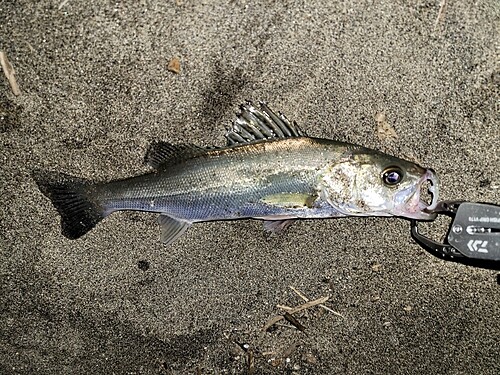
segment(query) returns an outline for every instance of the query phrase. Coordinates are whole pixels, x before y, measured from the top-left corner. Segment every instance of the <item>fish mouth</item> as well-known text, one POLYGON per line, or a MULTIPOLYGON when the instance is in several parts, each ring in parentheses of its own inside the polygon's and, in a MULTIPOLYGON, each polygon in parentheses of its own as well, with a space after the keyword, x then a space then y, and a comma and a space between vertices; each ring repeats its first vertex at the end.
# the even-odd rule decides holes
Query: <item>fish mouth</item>
POLYGON ((438 215, 432 211, 437 207, 439 199, 439 181, 433 169, 427 169, 425 173, 416 185, 414 193, 410 195, 402 206, 401 212, 398 213, 404 217, 419 220, 434 220, 438 215))

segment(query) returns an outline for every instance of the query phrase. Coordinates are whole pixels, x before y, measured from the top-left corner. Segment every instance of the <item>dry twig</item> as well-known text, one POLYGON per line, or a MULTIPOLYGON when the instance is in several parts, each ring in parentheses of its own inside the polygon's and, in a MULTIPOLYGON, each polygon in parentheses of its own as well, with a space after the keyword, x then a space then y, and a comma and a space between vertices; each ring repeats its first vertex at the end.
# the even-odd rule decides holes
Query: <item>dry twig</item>
POLYGON ((255 360, 253 350, 249 349, 247 353, 247 373, 248 375, 252 375, 255 374, 255 360))
POLYGON ((292 286, 290 286, 290 289, 294 292, 301 298, 306 302, 310 301, 309 300, 304 294, 294 287, 292 286))
MULTIPOLYGON (((293 314, 311 307, 325 303, 329 298, 327 295, 326 297, 322 297, 313 301, 310 301, 296 307, 295 307, 288 311, 289 314, 293 314)), ((284 319, 284 315, 279 315, 271 319, 264 325, 263 330, 264 331, 266 331, 276 323, 284 319)))
MULTIPOLYGON (((309 302, 309 300, 304 294, 294 287, 292 286, 289 287, 293 290, 291 291, 293 291, 306 302, 309 302)), ((321 304, 318 306, 336 315, 345 319, 345 317, 339 313, 322 304, 321 304)))
POLYGON ((289 313, 287 312, 286 311, 283 315, 284 319, 294 326, 300 331, 302 332, 305 331, 305 327, 299 322, 299 320, 289 313))
POLYGON ((440 5, 440 6, 436 20, 434 26, 434 28, 437 28, 438 24, 444 19, 445 13, 447 6, 447 0, 441 0, 440 5))
POLYGON ((58 10, 62 9, 70 0, 64 0, 59 4, 58 9, 58 10))
POLYGON ((14 69, 12 65, 8 59, 6 53, 2 51, 0 51, 0 63, 2 67, 3 72, 9 83, 12 91, 14 95, 18 96, 21 92, 18 84, 14 75, 15 73, 14 69))

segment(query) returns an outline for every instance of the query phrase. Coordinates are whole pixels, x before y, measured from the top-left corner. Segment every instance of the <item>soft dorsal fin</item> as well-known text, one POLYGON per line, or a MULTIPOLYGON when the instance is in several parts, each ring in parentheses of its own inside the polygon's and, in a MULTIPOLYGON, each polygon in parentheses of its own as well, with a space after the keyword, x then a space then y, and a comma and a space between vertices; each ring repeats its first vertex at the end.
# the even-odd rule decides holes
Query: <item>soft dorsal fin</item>
POLYGON ((229 146, 248 143, 268 139, 307 136, 298 126, 295 122, 291 123, 282 113, 275 114, 263 101, 259 103, 261 109, 257 109, 250 101, 240 106, 241 112, 237 114, 237 118, 234 122, 232 126, 225 135, 229 146))
POLYGON ((144 161, 149 165, 156 169, 157 169, 163 166, 169 166, 203 153, 206 152, 206 149, 192 144, 171 144, 167 142, 160 141, 152 144, 151 145, 146 154, 144 161))

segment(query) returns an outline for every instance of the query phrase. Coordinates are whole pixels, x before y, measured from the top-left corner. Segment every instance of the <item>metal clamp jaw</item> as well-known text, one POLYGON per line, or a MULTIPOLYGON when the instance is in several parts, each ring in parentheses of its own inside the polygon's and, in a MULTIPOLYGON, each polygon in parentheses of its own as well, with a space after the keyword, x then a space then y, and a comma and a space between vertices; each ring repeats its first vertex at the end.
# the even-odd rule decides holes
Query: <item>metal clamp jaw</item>
POLYGON ((419 232, 416 220, 411 220, 411 233, 414 240, 426 250, 440 259, 456 262, 476 267, 496 270, 500 270, 500 206, 489 204, 458 201, 441 201, 433 211, 437 214, 443 214, 454 219, 448 230, 444 243, 440 243, 426 237, 419 232))

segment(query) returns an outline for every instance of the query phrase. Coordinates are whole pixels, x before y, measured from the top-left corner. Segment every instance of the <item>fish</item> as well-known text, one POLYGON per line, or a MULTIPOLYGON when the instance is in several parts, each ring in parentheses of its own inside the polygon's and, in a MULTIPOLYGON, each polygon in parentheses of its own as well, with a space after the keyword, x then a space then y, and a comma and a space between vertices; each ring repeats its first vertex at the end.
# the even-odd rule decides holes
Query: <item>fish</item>
POLYGON ((60 215, 62 234, 69 239, 79 239, 110 214, 117 211, 141 211, 159 214, 160 238, 163 243, 172 244, 194 223, 219 220, 256 219, 263 220, 265 230, 279 233, 289 227, 295 220, 363 216, 397 217, 419 220, 433 220, 436 216, 432 211, 438 203, 439 180, 435 172, 409 161, 358 145, 327 139, 309 137, 295 122, 291 122, 281 112, 275 113, 264 101, 255 106, 251 101, 241 105, 234 121, 225 134, 226 146, 201 147, 190 143, 173 144, 163 141, 154 142, 146 153, 145 162, 153 169, 149 173, 109 182, 97 182, 58 172, 34 170, 33 177, 41 192, 48 197, 60 215))

